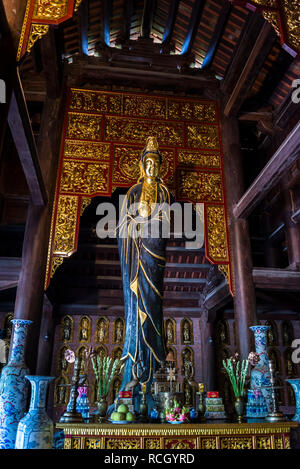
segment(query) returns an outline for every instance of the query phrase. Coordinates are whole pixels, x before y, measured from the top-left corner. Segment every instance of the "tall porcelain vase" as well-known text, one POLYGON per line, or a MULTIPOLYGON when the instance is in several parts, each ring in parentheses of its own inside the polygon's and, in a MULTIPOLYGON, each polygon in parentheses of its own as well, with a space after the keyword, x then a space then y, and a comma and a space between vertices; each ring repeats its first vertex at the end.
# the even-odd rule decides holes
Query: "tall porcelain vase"
POLYGON ((30 407, 28 412, 21 420, 18 425, 15 448, 18 449, 51 449, 53 445, 53 423, 46 413, 46 402, 48 383, 54 379, 54 377, 42 376, 25 376, 31 382, 31 394, 30 407))
POLYGON ((288 379, 286 380, 292 387, 294 391, 296 403, 296 412, 292 419, 294 421, 300 422, 300 379, 298 378, 296 379, 288 379))
POLYGON ((270 378, 269 364, 269 360, 267 352, 267 332, 270 326, 258 325, 250 327, 254 334, 255 342, 256 353, 259 355, 260 359, 257 365, 252 369, 251 374, 251 381, 250 386, 252 390, 261 390, 262 394, 265 399, 268 409, 268 411, 272 411, 272 402, 271 389, 264 388, 271 385, 270 378))
POLYGON ((28 326, 33 322, 29 320, 16 319, 12 320, 13 326, 13 339, 8 364, 3 368, 0 380, 0 449, 14 449, 18 423, 23 416, 26 410, 28 390, 29 386, 25 376, 29 371, 25 364, 24 357, 28 326))

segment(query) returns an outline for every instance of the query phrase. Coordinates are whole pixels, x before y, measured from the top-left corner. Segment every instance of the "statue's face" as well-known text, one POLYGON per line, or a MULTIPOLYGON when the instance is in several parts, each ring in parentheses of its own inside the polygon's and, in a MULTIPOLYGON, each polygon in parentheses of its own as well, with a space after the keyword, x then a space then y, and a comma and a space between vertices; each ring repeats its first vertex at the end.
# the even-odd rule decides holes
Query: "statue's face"
POLYGON ((155 178, 159 176, 160 168, 159 155, 149 153, 145 158, 144 165, 144 171, 146 176, 150 178, 155 178))

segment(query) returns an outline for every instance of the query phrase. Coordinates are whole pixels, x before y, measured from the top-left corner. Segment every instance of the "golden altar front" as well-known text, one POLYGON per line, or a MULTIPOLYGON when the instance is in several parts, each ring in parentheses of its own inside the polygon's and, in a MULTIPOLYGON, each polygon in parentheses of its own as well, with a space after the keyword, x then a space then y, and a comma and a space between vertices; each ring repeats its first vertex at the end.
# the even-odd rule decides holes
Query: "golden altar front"
POLYGON ((263 422, 247 423, 212 423, 175 425, 167 424, 111 424, 107 423, 99 424, 56 424, 57 428, 64 430, 65 438, 64 449, 130 449, 161 450, 182 449, 186 450, 205 449, 290 449, 290 430, 298 427, 298 423, 290 421, 274 423, 263 422))

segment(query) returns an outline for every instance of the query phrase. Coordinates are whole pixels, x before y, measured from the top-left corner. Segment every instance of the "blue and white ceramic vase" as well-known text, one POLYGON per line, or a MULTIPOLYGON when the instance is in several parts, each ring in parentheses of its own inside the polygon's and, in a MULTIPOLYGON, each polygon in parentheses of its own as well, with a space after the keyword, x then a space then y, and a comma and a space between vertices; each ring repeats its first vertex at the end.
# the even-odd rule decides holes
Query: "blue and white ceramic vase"
POLYGON ((294 421, 300 422, 300 380, 299 378, 297 379, 288 379, 286 380, 292 387, 294 391, 296 403, 296 412, 292 419, 294 421))
POLYGON ((14 449, 17 429, 19 421, 23 417, 26 410, 28 391, 29 387, 28 382, 25 377, 30 371, 26 366, 24 359, 26 341, 28 326, 33 322, 29 320, 16 319, 12 320, 13 326, 13 337, 8 364, 2 370, 0 382, 0 449, 14 449))
POLYGON ((267 389, 266 386, 271 386, 270 377, 269 364, 269 360, 267 352, 267 332, 270 327, 270 326, 258 325, 250 327, 254 334, 256 353, 258 354, 260 359, 251 372, 251 379, 250 386, 251 390, 255 391, 256 390, 261 391, 266 403, 269 412, 273 410, 272 407, 272 403, 271 388, 267 389))
POLYGON ((51 449, 53 445, 53 423, 46 412, 46 402, 48 383, 54 379, 54 377, 42 376, 25 376, 31 382, 31 394, 30 407, 28 412, 21 420, 18 426, 15 447, 17 449, 51 449))

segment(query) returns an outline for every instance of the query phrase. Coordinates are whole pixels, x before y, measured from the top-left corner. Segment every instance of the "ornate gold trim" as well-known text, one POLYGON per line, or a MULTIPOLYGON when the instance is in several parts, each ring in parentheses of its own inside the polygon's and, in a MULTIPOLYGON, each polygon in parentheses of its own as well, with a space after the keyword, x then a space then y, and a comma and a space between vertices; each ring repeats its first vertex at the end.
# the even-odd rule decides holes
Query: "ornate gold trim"
POLYGON ((179 428, 165 424, 135 424, 127 425, 101 424, 68 424, 58 423, 56 427, 64 430, 65 434, 69 436, 87 436, 92 435, 96 436, 100 435, 113 436, 188 436, 235 435, 248 435, 285 434, 289 432, 291 428, 298 428, 298 422, 290 422, 270 423, 264 422, 251 424, 245 423, 238 424, 232 423, 224 424, 187 424, 183 425, 179 428))
POLYGON ((23 22, 20 38, 17 53, 17 60, 18 62, 21 58, 21 55, 26 31, 29 14, 31 4, 31 0, 27 0, 27 3, 24 17, 23 22))
POLYGON ((29 54, 31 50, 34 45, 37 41, 37 40, 42 38, 44 35, 48 33, 49 29, 49 25, 47 25, 32 23, 31 25, 30 32, 27 44, 26 50, 29 54))

